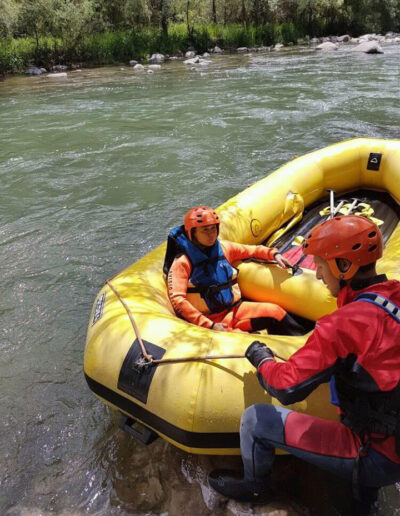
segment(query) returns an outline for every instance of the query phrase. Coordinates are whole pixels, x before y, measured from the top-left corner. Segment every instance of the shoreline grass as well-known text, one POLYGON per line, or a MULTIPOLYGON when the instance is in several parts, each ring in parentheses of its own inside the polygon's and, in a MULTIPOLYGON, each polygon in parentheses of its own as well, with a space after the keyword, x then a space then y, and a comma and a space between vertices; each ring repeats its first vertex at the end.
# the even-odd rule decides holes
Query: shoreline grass
POLYGON ((223 26, 208 24, 194 26, 193 32, 189 35, 185 24, 171 24, 167 36, 158 28, 146 28, 134 33, 128 30, 89 34, 74 43, 49 36, 40 37, 36 39, 31 37, 0 39, 0 74, 24 73, 31 64, 48 69, 57 64, 70 66, 74 64, 90 66, 125 63, 132 59, 143 60, 150 54, 157 52, 169 55, 178 55, 184 53, 190 48, 194 48, 198 52, 204 52, 216 45, 224 49, 232 50, 239 47, 271 46, 277 43, 296 44, 298 39, 304 37, 304 33, 292 23, 268 24, 258 26, 247 26, 232 24, 223 26))

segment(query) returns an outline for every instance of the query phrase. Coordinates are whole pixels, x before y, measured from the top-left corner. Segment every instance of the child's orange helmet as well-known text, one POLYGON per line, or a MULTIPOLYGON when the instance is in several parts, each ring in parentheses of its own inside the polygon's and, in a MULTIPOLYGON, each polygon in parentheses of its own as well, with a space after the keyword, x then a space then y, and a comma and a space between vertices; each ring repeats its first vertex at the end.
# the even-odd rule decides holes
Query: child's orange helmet
POLYGON ((201 207, 196 207, 188 211, 184 219, 184 227, 189 239, 192 240, 192 229, 196 227, 207 226, 207 225, 216 224, 217 226, 217 230, 219 233, 219 228, 220 220, 216 212, 211 207, 199 206, 201 207))

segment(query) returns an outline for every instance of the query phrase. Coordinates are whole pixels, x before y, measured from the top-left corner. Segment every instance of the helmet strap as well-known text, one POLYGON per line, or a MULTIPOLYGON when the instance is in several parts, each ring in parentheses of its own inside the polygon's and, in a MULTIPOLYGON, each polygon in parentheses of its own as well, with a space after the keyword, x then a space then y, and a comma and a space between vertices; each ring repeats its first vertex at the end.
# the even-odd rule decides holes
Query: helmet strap
POLYGON ((338 279, 342 281, 343 280, 348 280, 352 278, 357 272, 359 268, 359 266, 351 262, 349 268, 345 271, 339 269, 337 259, 333 259, 328 261, 329 266, 334 276, 338 279))

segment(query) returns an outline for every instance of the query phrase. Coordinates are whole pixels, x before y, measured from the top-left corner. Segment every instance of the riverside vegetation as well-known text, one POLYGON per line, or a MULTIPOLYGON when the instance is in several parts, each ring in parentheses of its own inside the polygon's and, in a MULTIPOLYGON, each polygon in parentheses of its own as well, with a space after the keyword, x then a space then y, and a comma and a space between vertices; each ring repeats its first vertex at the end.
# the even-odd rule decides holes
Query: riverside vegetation
POLYGON ((70 65, 74 63, 97 65, 126 62, 134 58, 139 60, 152 53, 159 52, 169 55, 182 53, 192 47, 201 53, 216 45, 226 49, 279 43, 296 44, 301 39, 340 33, 355 35, 367 32, 399 31, 400 27, 400 0, 0 0, 0 74, 22 72, 31 64, 51 68, 56 64, 70 65))

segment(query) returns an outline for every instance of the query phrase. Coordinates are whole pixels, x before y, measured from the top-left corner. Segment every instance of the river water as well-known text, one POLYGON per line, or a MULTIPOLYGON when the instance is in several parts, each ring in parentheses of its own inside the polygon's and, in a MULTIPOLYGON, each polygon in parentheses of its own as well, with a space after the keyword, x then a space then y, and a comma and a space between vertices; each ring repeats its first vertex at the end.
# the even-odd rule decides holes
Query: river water
MULTIPOLYGON (((238 464, 238 460, 189 456, 159 440, 146 449, 118 430, 116 415, 93 397, 85 383, 82 366, 87 323, 94 296, 107 279, 166 239, 168 230, 181 221, 186 209, 202 203, 216 206, 293 157, 344 139, 359 136, 399 138, 400 104, 400 46, 385 46, 383 55, 363 55, 344 47, 335 53, 321 54, 307 48, 263 54, 214 56, 211 64, 194 70, 179 62, 170 62, 153 74, 135 74, 127 66, 69 72, 67 78, 13 77, 0 83, 0 157, 1 197, 0 374, 1 395, 0 444, 0 513, 9 515, 158 514, 266 514, 274 508, 277 514, 338 514, 336 481, 284 457, 277 461, 277 476, 284 488, 292 480, 292 490, 270 506, 255 509, 224 501, 213 495, 205 484, 205 474, 211 465, 238 464)), ((383 514, 400 514, 400 497, 394 486, 383 491, 383 514)))

